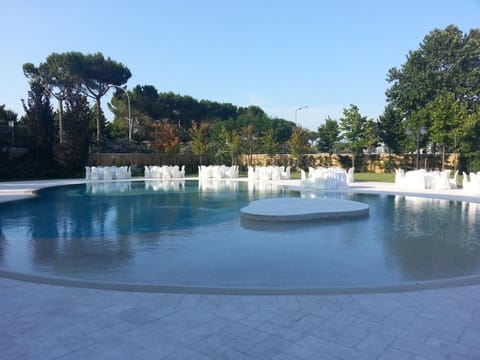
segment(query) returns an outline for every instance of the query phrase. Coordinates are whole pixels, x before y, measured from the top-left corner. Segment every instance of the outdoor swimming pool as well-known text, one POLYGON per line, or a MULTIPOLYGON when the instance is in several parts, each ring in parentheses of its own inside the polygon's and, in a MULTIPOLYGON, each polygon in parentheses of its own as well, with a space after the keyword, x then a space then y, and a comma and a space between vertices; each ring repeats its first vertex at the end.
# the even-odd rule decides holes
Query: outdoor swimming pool
POLYGON ((196 181, 189 180, 181 182, 174 181, 99 183, 42 189, 35 198, 0 205, 0 270, 38 276, 55 277, 97 282, 188 287, 242 289, 307 289, 387 286, 480 275, 480 223, 476 220, 480 214, 480 204, 414 197, 328 192, 303 193, 267 183, 196 181), (332 220, 313 223, 264 225, 240 221, 240 209, 254 200, 275 197, 311 197, 352 200, 367 203, 370 207, 369 217, 336 221, 332 220))

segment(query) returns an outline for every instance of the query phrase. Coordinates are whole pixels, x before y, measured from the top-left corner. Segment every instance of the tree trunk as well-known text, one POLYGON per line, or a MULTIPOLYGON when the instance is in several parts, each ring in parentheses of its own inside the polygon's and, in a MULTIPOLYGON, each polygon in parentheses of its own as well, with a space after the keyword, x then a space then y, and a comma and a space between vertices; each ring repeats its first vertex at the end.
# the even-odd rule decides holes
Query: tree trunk
POLYGON ((442 171, 444 170, 445 158, 445 144, 442 144, 442 171))
POLYGON ((97 97, 96 100, 97 104, 96 115, 96 128, 97 126, 96 133, 96 140, 99 141, 100 141, 102 136, 101 121, 101 107, 100 109, 101 104, 100 97, 97 97))
POLYGON ((63 100, 64 99, 60 98, 58 100, 58 112, 59 130, 59 135, 58 133, 59 139, 59 143, 62 144, 63 144, 64 133, 63 128, 63 118, 62 120, 63 114, 63 100))
POLYGON ((456 134, 455 132, 454 139, 454 171, 456 171, 458 167, 457 150, 457 141, 456 134))

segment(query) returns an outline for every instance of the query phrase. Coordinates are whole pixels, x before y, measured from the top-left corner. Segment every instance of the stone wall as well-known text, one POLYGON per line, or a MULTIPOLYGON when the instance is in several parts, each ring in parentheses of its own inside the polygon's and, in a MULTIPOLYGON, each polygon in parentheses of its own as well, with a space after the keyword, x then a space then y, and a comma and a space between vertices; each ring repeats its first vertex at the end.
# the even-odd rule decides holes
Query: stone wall
MULTIPOLYGON (((194 155, 179 155, 167 157, 162 154, 139 154, 132 153, 126 154, 116 153, 102 154, 97 153, 90 154, 87 166, 115 166, 131 165, 142 169, 144 165, 185 165, 188 173, 196 173, 199 162, 199 157, 194 155)), ((255 166, 278 165, 291 166, 293 170, 299 167, 305 169, 309 167, 332 166, 339 166, 343 168, 348 168, 352 166, 352 160, 351 155, 345 154, 328 156, 328 154, 307 154, 297 163, 295 158, 288 154, 279 154, 272 156, 264 154, 251 154, 251 165, 255 166)), ((413 169, 415 165, 416 158, 415 154, 405 155, 401 156, 395 155, 382 154, 378 155, 364 155, 355 159, 356 165, 356 172, 374 172, 378 173, 391 172, 396 168, 413 169)), ((419 162, 419 168, 436 169, 441 168, 441 160, 439 156, 425 155, 420 155, 419 162)), ((237 157, 237 164, 241 166, 241 171, 246 171, 250 159, 250 155, 245 154, 237 157)), ((454 155, 450 155, 447 160, 445 167, 453 170, 455 163, 455 159, 454 155)), ((210 165, 215 164, 214 160, 203 158, 203 165, 210 165)))
MULTIPOLYGON (((393 172, 395 168, 415 169, 416 155, 397 155, 379 154, 377 155, 364 155, 355 159, 356 172, 373 172, 378 173, 393 172)), ((352 166, 352 157, 348 154, 334 154, 330 156, 327 154, 307 154, 298 166, 306 170, 309 166, 314 167, 320 167, 339 166, 343 168, 348 168, 352 166)), ((286 154, 271 156, 263 154, 252 155, 252 162, 253 166, 258 165, 262 166, 275 164, 296 167, 296 160, 290 155, 286 154)), ((438 156, 428 155, 420 155, 419 160, 419 168, 433 169, 437 169, 441 168, 441 160, 438 156)), ((455 155, 450 155, 446 160, 445 168, 453 169, 455 166, 455 155)), ((240 164, 246 167, 249 162, 249 156, 242 154, 240 164)))

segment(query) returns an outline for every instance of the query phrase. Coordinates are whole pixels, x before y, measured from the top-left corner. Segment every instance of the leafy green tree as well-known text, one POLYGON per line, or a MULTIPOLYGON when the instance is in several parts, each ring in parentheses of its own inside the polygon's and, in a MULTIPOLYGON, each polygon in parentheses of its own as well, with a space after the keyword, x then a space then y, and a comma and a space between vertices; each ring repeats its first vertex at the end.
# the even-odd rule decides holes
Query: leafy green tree
POLYGON ((145 86, 136 85, 129 93, 131 101, 132 113, 136 110, 140 114, 151 119, 160 119, 160 107, 158 103, 159 98, 159 94, 157 90, 154 86, 150 85, 143 85, 145 86))
POLYGON ((72 89, 79 86, 80 80, 75 74, 75 70, 78 64, 78 60, 82 55, 77 52, 60 53, 53 53, 48 56, 45 62, 40 63, 38 67, 30 63, 23 64, 23 72, 30 82, 36 81, 40 81, 49 95, 55 98, 58 102, 57 115, 58 113, 58 138, 61 145, 63 143, 64 133, 63 115, 64 109, 63 104, 69 93, 72 93, 72 89))
POLYGON ((85 95, 95 100, 96 104, 96 140, 101 141, 104 124, 102 124, 101 99, 110 89, 110 85, 123 86, 131 76, 130 70, 124 65, 109 58, 106 58, 100 53, 86 55, 80 58, 76 71, 76 75, 82 79, 82 87, 85 95))
MULTIPOLYGON (((159 103, 159 94, 157 90, 154 86, 150 85, 141 86, 137 84, 131 91, 127 91, 130 98, 130 104, 132 127, 132 137, 137 140, 142 140, 149 139, 154 129, 157 120, 168 121, 166 117, 162 116, 159 103)), ((109 108, 115 116, 113 122, 118 137, 128 137, 128 100, 124 91, 117 89, 113 96, 110 104, 108 104, 109 108)))
POLYGON ((389 155, 391 156, 392 152, 399 155, 402 151, 402 145, 405 139, 405 129, 402 123, 402 117, 400 111, 393 106, 392 104, 388 104, 385 108, 383 114, 379 118, 378 126, 379 134, 379 140, 383 142, 387 146, 389 151, 389 155))
MULTIPOLYGON (((132 111, 131 114, 132 118, 133 134, 134 139, 143 139, 148 138, 148 136, 152 131, 152 127, 156 120, 163 120, 164 118, 160 116, 160 107, 158 103, 159 95, 157 89, 151 85, 144 86, 135 86, 130 93, 132 111)), ((180 129, 177 129, 177 133, 181 138, 181 133, 180 129)), ((123 104, 126 104, 124 99, 123 104)))
MULTIPOLYGON (((456 171, 458 168, 458 158, 457 154, 461 148, 462 145, 471 141, 478 143, 480 139, 478 138, 480 133, 479 131, 473 130, 469 126, 471 123, 480 122, 480 107, 475 111, 470 111, 467 106, 467 102, 461 101, 455 103, 454 110, 455 117, 453 121, 453 125, 450 129, 450 141, 454 140, 452 148, 455 156, 455 162, 454 167, 456 171), (473 134, 474 139, 469 141, 469 137, 473 134)), ((473 129, 475 129, 474 125, 473 129)))
MULTIPOLYGON (((139 140, 147 138, 152 131, 152 124, 160 119, 179 126, 179 135, 182 141, 186 142, 190 140, 188 130, 192 125, 193 118, 200 122, 208 122, 212 124, 211 131, 212 138, 219 138, 223 126, 229 131, 237 130, 241 132, 243 128, 250 124, 254 126, 257 134, 266 133, 268 129, 273 128, 279 142, 286 142, 290 137, 294 124, 283 119, 275 118, 269 118, 259 106, 237 107, 229 103, 221 103, 204 100, 199 101, 189 96, 176 94, 172 92, 158 93, 156 89, 150 85, 145 86, 136 86, 129 92, 131 107, 131 114, 135 129, 135 137, 139 140)), ((121 129, 126 126, 127 112, 127 103, 124 91, 116 91, 109 106, 115 116, 114 122, 115 126, 110 128, 118 134, 124 134, 121 129)))
MULTIPOLYGON (((442 146, 452 142, 451 137, 459 134, 446 130, 451 126, 446 123, 446 119, 452 118, 449 114, 456 113, 455 119, 459 123, 466 123, 473 114, 477 113, 479 105, 478 98, 480 86, 479 56, 480 52, 480 29, 473 29, 467 34, 463 34, 456 26, 450 25, 443 30, 435 29, 425 37, 417 50, 409 52, 406 62, 399 68, 393 68, 389 70, 387 80, 393 85, 386 91, 388 102, 400 113, 404 123, 404 127, 416 131, 423 127, 434 127, 428 132, 428 136, 433 138, 442 146), (442 98, 447 101, 448 107, 444 102, 440 109, 433 110, 434 105, 439 105, 442 98), (447 108, 459 106, 468 111, 459 111, 447 108), (453 94, 453 99, 444 98, 447 93, 453 94)), ((468 136, 469 141, 480 142, 480 138, 468 136)))
POLYGON ((199 119, 203 121, 208 121, 210 122, 219 120, 223 120, 232 118, 236 118, 238 115, 238 108, 230 103, 221 103, 215 102, 208 100, 200 100, 199 105, 200 116, 199 119))
POLYGON ((22 102, 25 113, 24 121, 29 139, 29 152, 32 157, 36 159, 42 159, 46 163, 51 162, 53 155, 54 129, 54 116, 52 107, 49 99, 49 95, 41 81, 35 80, 30 83, 27 102, 22 99, 22 102))
POLYGON ((414 112, 425 107, 426 104, 434 98, 436 93, 447 90, 447 88, 454 89, 461 74, 461 70, 459 66, 461 62, 459 49, 462 47, 462 35, 459 29, 454 26, 449 26, 444 31, 440 30, 434 30, 425 37, 418 50, 409 52, 406 63, 400 69, 394 68, 390 69, 387 80, 392 83, 391 88, 387 90, 387 97, 402 113, 407 118, 414 112))
POLYGON ((471 29, 468 34, 464 35, 463 40, 463 45, 460 51, 461 66, 460 64, 461 72, 461 76, 460 89, 459 93, 463 94, 465 102, 467 103, 467 107, 470 111, 470 114, 477 112, 479 107, 480 71, 479 65, 480 49, 480 29, 471 29))
POLYGON ((248 166, 252 166, 252 154, 255 149, 255 141, 257 140, 257 136, 255 133, 255 129, 253 125, 254 124, 247 124, 247 125, 241 128, 241 131, 243 139, 243 143, 244 149, 248 149, 248 166))
POLYGON ((230 131, 223 127, 222 127, 219 138, 218 145, 218 150, 216 150, 220 153, 227 153, 230 157, 231 164, 234 165, 236 164, 236 157, 241 153, 242 147, 242 138, 238 131, 234 129, 234 130, 230 131))
POLYGON ((210 138, 210 127, 209 123, 203 122, 198 123, 194 120, 190 129, 189 130, 189 134, 191 138, 191 148, 193 153, 199 156, 200 164, 202 166, 202 156, 208 153, 212 145, 210 138))
POLYGON ((94 117, 88 101, 86 97, 76 91, 75 93, 69 94, 65 103, 66 107, 64 115, 65 123, 64 141, 56 147, 55 156, 57 162, 70 174, 77 174, 83 172, 83 168, 87 162, 89 153, 90 137, 88 129, 90 122, 94 117))
MULTIPOLYGON (((113 124, 114 126, 106 123, 106 119, 102 119, 101 123, 105 125, 103 136, 109 138, 117 139, 122 138, 129 139, 131 134, 133 139, 134 131, 139 128, 133 124, 141 114, 134 105, 132 97, 133 97, 132 92, 116 88, 110 103, 106 104, 110 110, 114 115, 113 124), (114 128, 117 131, 111 132, 114 128), (128 127, 131 126, 131 131, 128 127), (111 137, 115 134, 115 137, 111 137)), ((145 135, 143 139, 148 138, 145 135)), ((95 122, 95 130, 96 128, 96 120, 95 122)), ((97 107, 95 104, 95 111, 97 107)), ((149 130, 148 134, 151 134, 149 130)))
POLYGON ((85 55, 79 52, 68 52, 60 54, 53 53, 47 57, 46 61, 42 63, 37 67, 30 63, 23 64, 24 75, 31 81, 40 80, 48 93, 57 99, 58 103, 59 142, 63 143, 63 113, 64 109, 63 102, 66 100, 69 93, 73 93, 72 88, 81 88, 85 95, 94 99, 96 103, 96 139, 100 141, 103 125, 102 120, 101 99, 107 92, 110 88, 110 84, 120 86, 124 85, 131 76, 129 69, 122 64, 114 61, 109 58, 105 59, 101 53, 91 54, 85 55))
POLYGON ((159 152, 166 154, 169 156, 173 155, 179 152, 180 146, 180 140, 178 136, 178 129, 177 125, 172 124, 165 121, 160 122, 156 122, 153 127, 153 138, 151 142, 151 146, 155 148, 159 152))
MULTIPOLYGON (((103 108, 98 109, 98 107, 96 103, 94 103, 91 107, 91 111, 94 115, 91 119, 89 116, 90 120, 88 126, 88 128, 89 136, 92 141, 96 140, 97 126, 97 117, 99 112, 100 114, 100 123, 103 124, 107 124, 107 119, 104 113, 103 108)), ((127 134, 126 138, 128 138, 128 126, 126 129, 127 134)))
POLYGON ((457 144, 458 135, 461 131, 463 124, 465 110, 460 101, 456 101, 455 94, 449 92, 439 93, 431 102, 427 103, 425 110, 431 120, 431 124, 429 131, 431 135, 430 138, 433 142, 440 145, 442 156, 442 169, 443 169, 445 162, 446 147, 451 147, 456 148, 457 144))
POLYGON ((260 139, 260 145, 261 151, 269 155, 270 158, 274 155, 278 153, 279 145, 276 135, 275 130, 271 128, 267 130, 267 131, 260 139))
POLYGON ((357 106, 352 104, 349 108, 343 110, 343 116, 340 120, 340 128, 343 132, 343 137, 346 141, 349 148, 352 154, 352 166, 355 167, 355 158, 361 154, 363 150, 367 148, 371 143, 370 134, 371 136, 371 126, 369 126, 367 118, 361 115, 357 106))
POLYGON ((321 125, 318 129, 318 137, 317 148, 320 152, 324 152, 328 153, 330 158, 331 156, 336 150, 337 145, 340 139, 340 132, 339 125, 337 121, 328 117, 327 117, 324 124, 321 125))
POLYGON ((258 106, 252 105, 245 108, 239 108, 238 113, 240 114, 238 115, 243 115, 247 116, 251 118, 261 118, 266 116, 265 112, 258 106))
POLYGON ((379 126, 377 122, 372 119, 367 119, 367 120, 365 128, 365 133, 364 138, 365 136, 366 149, 367 149, 371 152, 373 152, 378 145, 379 143, 379 126))
POLYGON ((191 125, 192 120, 201 118, 201 110, 200 112, 198 101, 190 96, 182 96, 171 92, 159 94, 158 100, 156 106, 159 111, 159 117, 168 121, 173 124, 177 124, 182 129, 188 129, 191 125))
POLYGON ((271 126, 270 122, 267 116, 263 114, 258 114, 255 112, 250 113, 240 113, 237 118, 232 119, 232 126, 236 128, 244 128, 250 124, 252 125, 256 132, 258 134, 266 132, 271 126))
POLYGON ((0 106, 0 149, 4 147, 4 145, 14 145, 14 140, 12 137, 12 132, 15 129, 11 129, 10 122, 13 122, 13 126, 16 127, 17 119, 18 115, 13 111, 5 108, 5 104, 0 106))
POLYGON ((271 125, 269 126, 275 130, 275 132, 276 136, 279 143, 285 143, 290 137, 295 126, 294 122, 285 120, 285 119, 274 118, 270 120, 271 125))
POLYGON ((309 147, 308 140, 308 130, 298 126, 293 129, 292 134, 288 142, 292 156, 295 158, 296 165, 297 169, 301 165, 301 161, 303 157, 308 151, 309 147))
MULTIPOLYGON (((108 122, 104 130, 104 137, 110 140, 115 140, 124 139, 128 138, 128 128, 124 124, 120 124, 120 122, 118 121, 114 121, 112 122, 108 122)), ((144 139, 148 138, 146 136, 142 138, 144 139)))
POLYGON ((462 152, 471 156, 480 153, 480 141, 478 141, 478 134, 480 134, 480 109, 475 113, 469 113, 469 114, 463 124, 463 130, 460 136, 465 140, 458 144, 460 152, 462 152))

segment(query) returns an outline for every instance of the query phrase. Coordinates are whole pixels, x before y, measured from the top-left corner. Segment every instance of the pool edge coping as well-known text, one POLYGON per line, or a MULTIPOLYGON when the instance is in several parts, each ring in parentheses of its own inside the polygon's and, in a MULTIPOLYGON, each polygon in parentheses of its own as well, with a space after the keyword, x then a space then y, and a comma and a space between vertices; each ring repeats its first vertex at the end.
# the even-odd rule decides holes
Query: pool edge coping
POLYGON ((0 269, 0 277, 20 281, 40 284, 89 289, 131 292, 176 294, 203 295, 255 295, 259 296, 292 295, 341 295, 364 294, 392 293, 451 288, 475 285, 480 285, 480 275, 412 282, 406 282, 394 285, 362 285, 339 287, 271 287, 224 287, 202 286, 174 285, 142 284, 94 281, 51 276, 45 276, 16 272, 0 269))

